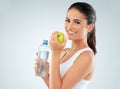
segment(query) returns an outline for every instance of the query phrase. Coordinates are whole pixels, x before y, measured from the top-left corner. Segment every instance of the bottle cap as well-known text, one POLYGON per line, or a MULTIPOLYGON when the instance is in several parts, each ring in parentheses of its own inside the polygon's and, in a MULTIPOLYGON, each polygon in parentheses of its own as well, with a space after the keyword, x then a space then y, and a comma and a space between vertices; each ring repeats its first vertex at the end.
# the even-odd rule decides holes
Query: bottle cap
POLYGON ((43 44, 48 45, 48 40, 43 40, 43 44))

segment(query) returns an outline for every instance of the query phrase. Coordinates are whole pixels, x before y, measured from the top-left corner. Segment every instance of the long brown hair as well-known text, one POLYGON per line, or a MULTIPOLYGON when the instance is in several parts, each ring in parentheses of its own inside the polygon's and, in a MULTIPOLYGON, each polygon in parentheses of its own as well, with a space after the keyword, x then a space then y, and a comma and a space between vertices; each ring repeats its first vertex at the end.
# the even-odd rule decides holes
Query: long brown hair
MULTIPOLYGON (((96 19, 96 13, 94 9, 90 4, 83 2, 75 2, 77 3, 73 3, 68 9, 69 10, 72 8, 76 8, 78 10, 86 16, 87 22, 88 25, 94 23, 95 25, 96 19)), ((93 50, 94 54, 98 53, 97 52, 96 47, 96 31, 95 26, 92 31, 87 34, 87 42, 90 48, 93 50)))

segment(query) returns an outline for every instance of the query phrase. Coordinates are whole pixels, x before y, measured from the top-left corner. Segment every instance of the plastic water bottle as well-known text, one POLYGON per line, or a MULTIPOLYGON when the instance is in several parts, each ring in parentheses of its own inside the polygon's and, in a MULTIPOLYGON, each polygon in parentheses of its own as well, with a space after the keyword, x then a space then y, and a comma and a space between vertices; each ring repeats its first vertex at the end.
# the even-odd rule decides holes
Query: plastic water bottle
POLYGON ((46 61, 48 60, 49 55, 49 51, 48 40, 43 40, 43 42, 40 46, 38 50, 38 57, 43 60, 46 61))
POLYGON ((46 74, 46 66, 44 62, 45 61, 47 61, 49 56, 49 51, 48 40, 43 40, 43 42, 38 49, 38 58, 44 61, 40 61, 38 68, 36 72, 36 75, 39 76, 44 77, 46 74))

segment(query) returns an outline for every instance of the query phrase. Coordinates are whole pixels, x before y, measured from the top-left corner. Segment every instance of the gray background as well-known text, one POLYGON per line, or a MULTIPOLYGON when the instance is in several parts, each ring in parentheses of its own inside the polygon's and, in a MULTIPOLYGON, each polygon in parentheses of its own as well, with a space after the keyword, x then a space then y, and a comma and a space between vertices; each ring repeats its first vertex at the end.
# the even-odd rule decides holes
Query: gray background
MULTIPOLYGON (((119 68, 120 62, 120 51, 119 53, 120 38, 119 34, 120 30, 120 17, 119 19, 120 13, 120 0, 86 0, 50 0, 0 0, 0 89, 47 89, 47 88, 42 79, 36 76, 35 77, 34 68, 34 63, 36 56, 35 54, 37 50, 43 39, 49 39, 51 33, 55 30, 63 31, 64 33, 64 22, 67 10, 67 9, 73 2, 80 1, 85 1, 91 4, 95 9, 97 13, 97 20, 96 24, 97 32, 97 45, 98 53, 96 56, 96 68, 94 76, 91 83, 89 84, 88 89, 120 89, 120 76, 119 78, 120 72, 119 68)), ((69 46, 69 42, 68 41, 67 46, 69 46)))

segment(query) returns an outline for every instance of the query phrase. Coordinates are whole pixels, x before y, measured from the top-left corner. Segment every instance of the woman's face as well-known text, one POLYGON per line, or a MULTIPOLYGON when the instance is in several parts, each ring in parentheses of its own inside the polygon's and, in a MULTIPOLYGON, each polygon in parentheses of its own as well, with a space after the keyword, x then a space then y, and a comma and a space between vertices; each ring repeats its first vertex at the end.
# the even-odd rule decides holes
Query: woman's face
POLYGON ((80 40, 85 39, 86 36, 87 38, 87 27, 88 29, 87 20, 85 18, 84 14, 80 13, 77 9, 73 8, 71 8, 67 13, 67 14, 64 27, 65 27, 66 32, 69 40, 80 40))

